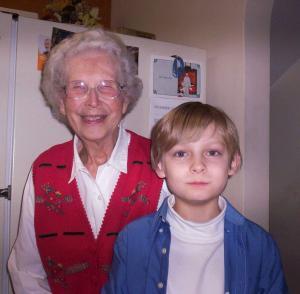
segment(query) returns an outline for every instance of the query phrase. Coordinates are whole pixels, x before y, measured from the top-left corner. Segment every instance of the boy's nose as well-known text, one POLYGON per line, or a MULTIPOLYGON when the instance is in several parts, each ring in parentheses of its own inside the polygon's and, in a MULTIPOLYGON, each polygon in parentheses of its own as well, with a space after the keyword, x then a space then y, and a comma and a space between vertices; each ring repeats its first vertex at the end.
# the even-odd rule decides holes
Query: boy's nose
POLYGON ((205 164, 204 159, 201 157, 197 158, 194 158, 194 159, 191 166, 191 171, 194 173, 199 173, 204 171, 206 167, 205 164))

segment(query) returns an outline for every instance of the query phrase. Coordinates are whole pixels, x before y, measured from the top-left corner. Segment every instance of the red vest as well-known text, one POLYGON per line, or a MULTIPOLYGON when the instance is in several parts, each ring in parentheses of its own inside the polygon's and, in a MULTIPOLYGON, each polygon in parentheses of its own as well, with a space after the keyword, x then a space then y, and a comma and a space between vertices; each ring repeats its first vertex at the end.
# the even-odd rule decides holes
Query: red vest
POLYGON ((162 180, 158 178, 151 169, 150 162, 150 141, 131 132, 131 140, 129 145, 127 174, 121 173, 106 212, 100 232, 97 239, 95 239, 78 192, 77 184, 75 179, 68 185, 73 163, 73 141, 54 146, 40 155, 33 164, 33 178, 35 190, 35 213, 34 220, 37 245, 52 293, 98 293, 107 279, 112 260, 114 242, 119 231, 127 224, 133 220, 156 210, 162 185, 162 180))

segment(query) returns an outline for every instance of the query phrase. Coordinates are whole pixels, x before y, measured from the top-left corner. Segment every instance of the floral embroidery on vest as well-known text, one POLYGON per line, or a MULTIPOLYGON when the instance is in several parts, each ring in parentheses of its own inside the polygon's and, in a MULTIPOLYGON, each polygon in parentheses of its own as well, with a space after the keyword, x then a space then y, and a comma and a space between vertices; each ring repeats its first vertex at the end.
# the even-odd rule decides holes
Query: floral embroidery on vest
POLYGON ((55 260, 48 256, 46 265, 47 265, 46 271, 49 278, 53 279, 54 282, 61 285, 63 287, 67 289, 68 285, 65 280, 65 276, 68 275, 84 271, 85 270, 89 267, 89 263, 87 262, 76 264, 66 267, 61 263, 56 262, 55 260))
POLYGON ((123 216, 128 217, 131 208, 139 201, 146 205, 149 205, 149 201, 147 196, 144 194, 138 194, 148 185, 143 181, 139 181, 134 188, 129 196, 125 196, 121 198, 121 201, 127 203, 129 203, 129 209, 125 209, 124 207, 123 216))
POLYGON ((129 196, 122 197, 122 201, 125 202, 129 202, 130 205, 134 205, 138 200, 141 200, 144 204, 148 204, 149 203, 148 198, 147 196, 142 194, 138 195, 138 193, 142 191, 143 188, 147 185, 145 182, 141 181, 139 181, 136 186, 133 190, 129 196))
POLYGON ((62 204, 65 203, 70 203, 73 201, 73 197, 70 195, 64 195, 59 191, 58 191, 48 183, 41 185, 41 189, 44 191, 44 195, 36 195, 35 200, 37 204, 44 204, 50 212, 51 211, 52 211, 58 214, 63 214, 62 204))

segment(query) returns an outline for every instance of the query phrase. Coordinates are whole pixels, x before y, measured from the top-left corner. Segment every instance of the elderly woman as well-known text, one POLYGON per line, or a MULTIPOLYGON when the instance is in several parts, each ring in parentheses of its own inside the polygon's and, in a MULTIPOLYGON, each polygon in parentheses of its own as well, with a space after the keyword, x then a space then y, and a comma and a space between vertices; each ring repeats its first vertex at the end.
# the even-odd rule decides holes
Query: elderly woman
POLYGON ((152 171, 149 164, 149 140, 122 128, 121 120, 134 106, 141 93, 142 85, 140 79, 136 77, 135 64, 124 45, 116 36, 101 30, 92 30, 72 35, 53 48, 43 72, 41 83, 41 90, 55 118, 64 123, 74 134, 74 140, 53 147, 41 154, 34 162, 24 192, 21 217, 18 236, 9 260, 9 269, 16 293, 97 293, 107 279, 112 260, 113 244, 118 233, 124 225, 136 218, 155 211, 163 197, 162 182, 152 171))

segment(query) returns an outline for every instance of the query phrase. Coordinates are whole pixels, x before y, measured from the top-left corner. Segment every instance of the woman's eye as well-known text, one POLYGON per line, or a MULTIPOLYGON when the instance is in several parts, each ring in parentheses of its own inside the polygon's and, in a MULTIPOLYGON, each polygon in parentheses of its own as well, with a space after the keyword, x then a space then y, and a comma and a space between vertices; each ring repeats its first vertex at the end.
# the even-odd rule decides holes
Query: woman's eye
POLYGON ((72 90, 85 90, 85 87, 81 85, 74 85, 72 88, 72 90))
POLYGON ((85 93, 87 91, 87 87, 83 84, 79 83, 75 83, 73 84, 69 87, 69 91, 72 93, 85 93))
POLYGON ((188 154, 184 151, 178 151, 174 153, 175 157, 180 157, 178 158, 184 157, 188 154))

